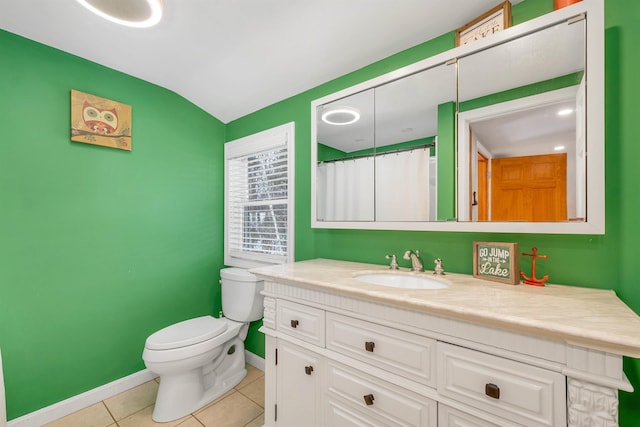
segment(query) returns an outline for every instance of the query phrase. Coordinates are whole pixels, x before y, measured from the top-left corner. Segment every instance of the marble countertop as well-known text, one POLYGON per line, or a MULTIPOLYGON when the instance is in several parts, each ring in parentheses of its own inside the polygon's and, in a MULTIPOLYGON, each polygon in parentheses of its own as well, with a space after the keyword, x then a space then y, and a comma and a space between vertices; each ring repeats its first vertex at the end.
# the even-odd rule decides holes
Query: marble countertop
POLYGON ((479 279, 469 275, 447 273, 443 276, 436 276, 429 271, 414 273, 404 269, 399 270, 403 274, 418 275, 444 281, 450 287, 442 289, 401 289, 367 283, 354 279, 355 275, 370 272, 392 273, 398 270, 390 270, 387 266, 323 259, 317 259, 287 264, 256 268, 250 271, 263 279, 312 288, 338 294, 401 306, 406 308, 547 338, 554 339, 611 353, 640 358, 640 317, 621 301, 613 291, 560 285, 547 285, 543 287, 524 285, 512 285, 479 279))

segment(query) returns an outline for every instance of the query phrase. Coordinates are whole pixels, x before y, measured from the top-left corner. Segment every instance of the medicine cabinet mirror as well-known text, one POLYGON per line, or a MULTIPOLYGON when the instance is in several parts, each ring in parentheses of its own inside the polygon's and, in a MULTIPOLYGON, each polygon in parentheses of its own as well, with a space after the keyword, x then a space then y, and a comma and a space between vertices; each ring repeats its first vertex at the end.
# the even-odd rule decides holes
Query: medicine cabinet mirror
POLYGON ((556 11, 512 28, 312 102, 312 226, 322 228, 339 228, 587 234, 604 234, 604 197, 603 12, 597 1, 585 0, 575 5, 556 11))

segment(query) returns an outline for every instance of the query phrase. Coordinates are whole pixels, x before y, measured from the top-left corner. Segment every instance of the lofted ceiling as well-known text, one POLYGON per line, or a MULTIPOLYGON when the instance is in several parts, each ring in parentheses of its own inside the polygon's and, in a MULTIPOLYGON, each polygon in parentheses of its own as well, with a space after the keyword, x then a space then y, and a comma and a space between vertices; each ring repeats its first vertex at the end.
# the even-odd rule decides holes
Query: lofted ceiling
POLYGON ((0 28, 150 82, 178 93, 215 117, 226 123, 401 51, 458 28, 498 4, 502 0, 325 0, 321 2, 304 0, 164 0, 164 16, 157 26, 145 29, 126 27, 111 23, 91 13, 74 0, 0 0, 0 28))

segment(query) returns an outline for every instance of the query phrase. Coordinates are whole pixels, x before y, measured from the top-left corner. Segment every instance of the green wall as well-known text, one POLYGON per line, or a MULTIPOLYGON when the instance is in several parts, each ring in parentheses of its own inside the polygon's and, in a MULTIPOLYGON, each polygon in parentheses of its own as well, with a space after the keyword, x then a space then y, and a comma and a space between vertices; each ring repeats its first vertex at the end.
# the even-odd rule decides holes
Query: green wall
POLYGON ((220 305, 218 278, 223 262, 223 160, 224 124, 170 91, 0 30, 0 126, 2 133, 0 140, 0 342, 4 365, 8 416, 10 420, 145 368, 141 356, 145 338, 157 329, 186 318, 218 312, 220 305), (70 142, 70 92, 72 88, 132 105, 133 148, 132 152, 70 142))
MULTIPOLYGON (((640 146, 637 142, 636 112, 640 107, 640 81, 636 78, 640 63, 636 43, 640 38, 640 3, 635 0, 607 0, 606 6, 606 234, 602 236, 590 235, 557 235, 343 230, 310 229, 310 104, 313 100, 454 47, 454 34, 449 33, 232 122, 227 127, 228 141, 290 121, 296 121, 296 237, 296 260, 320 257, 384 264, 384 254, 393 253, 399 254, 408 249, 420 249, 425 260, 441 257, 447 270, 462 273, 472 273, 472 244, 473 240, 518 242, 522 248, 537 247, 550 258, 538 264, 538 274, 549 274, 553 283, 615 290, 622 300, 636 312, 640 314, 640 286, 637 279, 637 247, 640 240, 640 223, 637 218, 640 211, 640 198, 637 194, 637 184, 640 180, 640 171, 636 165, 640 156, 640 146)), ((620 392, 620 420, 623 427, 637 426, 640 419, 640 391, 633 393, 620 392)), ((552 10, 552 0, 527 0, 513 7, 513 20, 516 24, 552 10)), ((636 389, 640 389, 640 360, 625 359, 625 371, 636 389)))

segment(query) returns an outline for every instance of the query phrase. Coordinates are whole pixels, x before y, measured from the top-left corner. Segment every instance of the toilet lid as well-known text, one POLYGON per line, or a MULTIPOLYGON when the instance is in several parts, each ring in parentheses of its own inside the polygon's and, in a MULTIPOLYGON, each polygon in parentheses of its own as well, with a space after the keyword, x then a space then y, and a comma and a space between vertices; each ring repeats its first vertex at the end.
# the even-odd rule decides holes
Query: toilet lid
POLYGON ((227 323, 211 316, 202 316, 177 323, 162 329, 154 333, 147 338, 145 346, 149 349, 156 350, 165 350, 183 347, 199 343, 208 340, 217 336, 227 329, 227 323))

